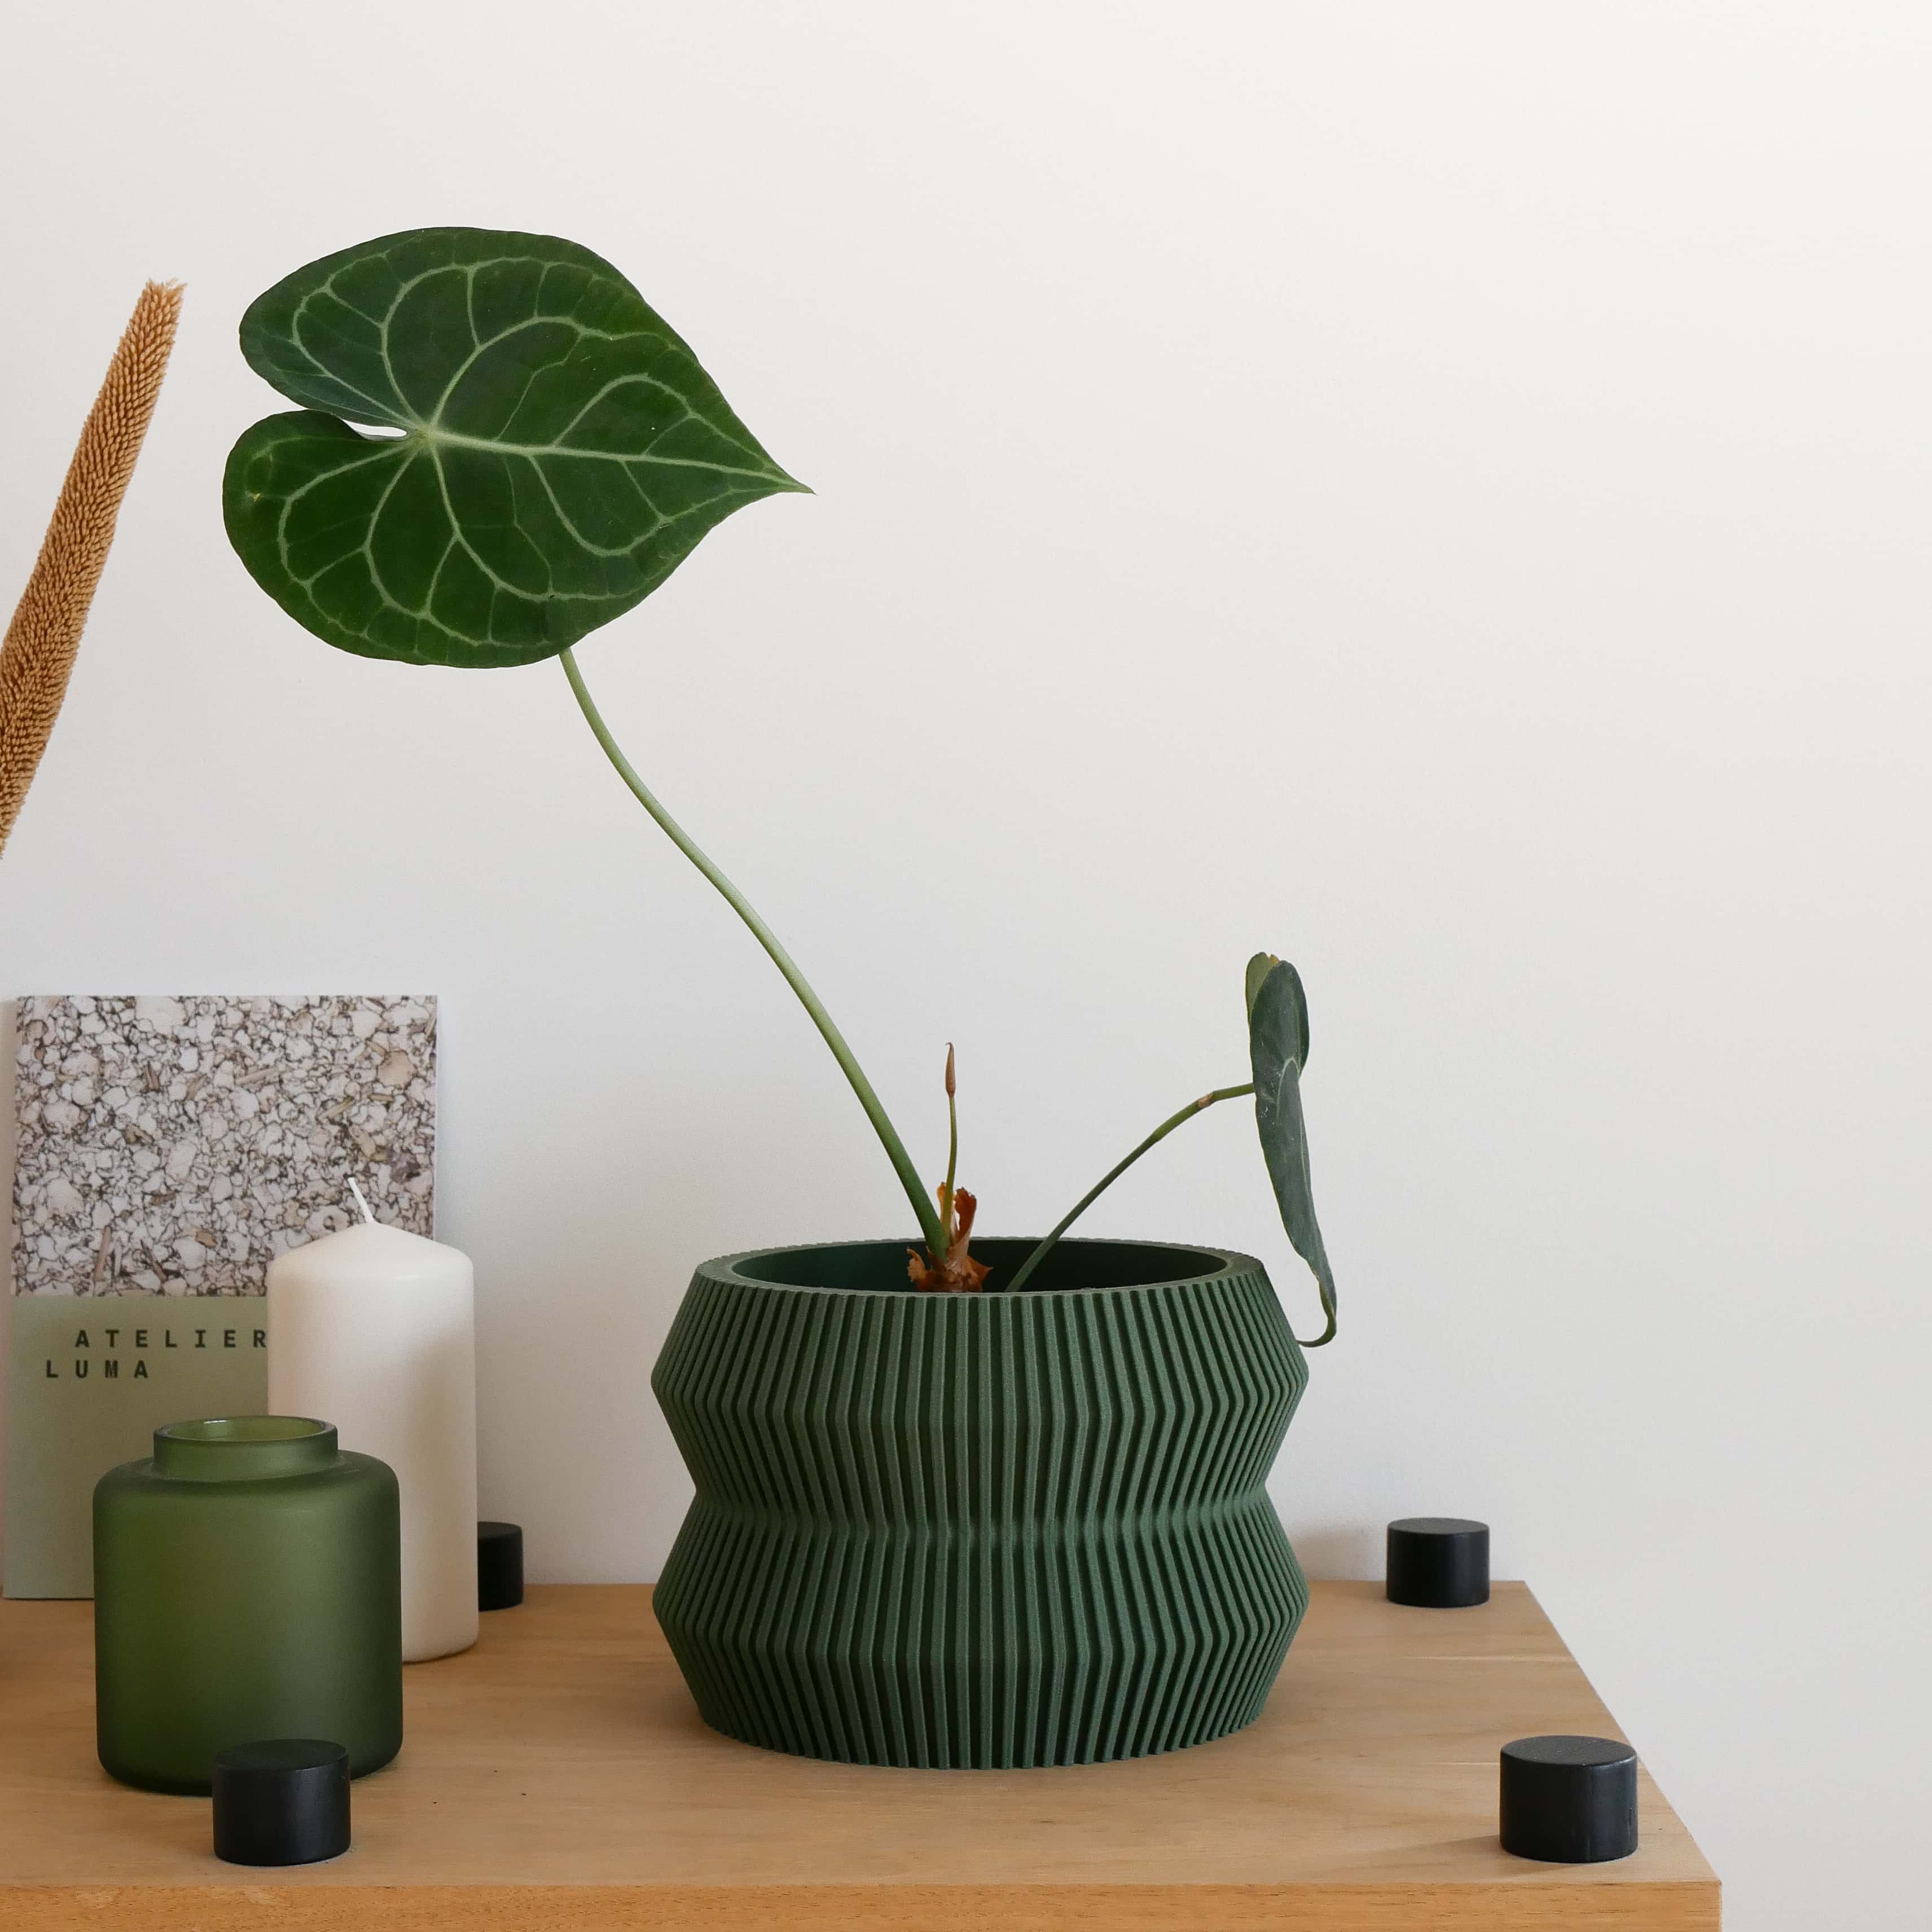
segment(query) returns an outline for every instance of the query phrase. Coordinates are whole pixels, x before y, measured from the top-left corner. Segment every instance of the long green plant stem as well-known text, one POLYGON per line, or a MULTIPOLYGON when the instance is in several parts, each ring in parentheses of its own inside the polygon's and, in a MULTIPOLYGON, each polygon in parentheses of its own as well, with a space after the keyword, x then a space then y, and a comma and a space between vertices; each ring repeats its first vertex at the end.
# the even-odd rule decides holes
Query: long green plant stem
POLYGON ((1189 1103, 1167 1119, 1106 1174, 1082 1198, 1029 1254, 1012 1280, 1003 1285, 1003 1292, 1011 1293, 1020 1289, 1069 1228, 1100 1195, 1132 1164, 1179 1126, 1217 1102, 1255 1093, 1251 1082, 1208 1092, 1189 1103))
POLYGON ((933 1202, 886 1112, 840 1030, 789 953, 741 892, 686 832, 641 779, 616 742, 590 696, 570 649, 561 652, 561 662, 580 709, 608 758, 635 797, 670 838, 732 908, 776 965, 820 1033, 870 1120, 908 1197, 928 1248, 937 1258, 946 1253, 945 1237, 933 1202))

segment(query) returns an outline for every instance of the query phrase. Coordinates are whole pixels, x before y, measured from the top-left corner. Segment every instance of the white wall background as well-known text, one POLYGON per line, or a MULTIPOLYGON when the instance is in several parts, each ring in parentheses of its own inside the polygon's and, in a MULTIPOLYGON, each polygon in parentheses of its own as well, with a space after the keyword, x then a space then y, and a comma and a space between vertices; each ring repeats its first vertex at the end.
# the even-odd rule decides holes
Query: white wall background
MULTIPOLYGON (((943 1159, 940 1056, 959 1042, 967 1178, 990 1230, 1038 1228, 1153 1121, 1208 1084, 1244 1077, 1240 970, 1257 945, 1300 962, 1315 1008, 1308 1107, 1345 1313, 1276 1472, 1282 1510, 1316 1574, 1376 1574, 1387 1517, 1445 1510, 1492 1521, 1498 1574, 1528 1576, 1726 1879, 1734 1928, 1917 1922, 1928 1703, 1928 807, 1932 16, 1916 5, 500 4, 336 3, 322 10, 218 4, 16 9, 2 54, 0 586, 23 581, 80 418, 142 276, 186 278, 185 329, 58 730, 0 874, 0 991, 433 989, 446 1001, 442 1228, 478 1266, 485 1510, 523 1521, 538 1578, 652 1576, 687 1496, 645 1376, 694 1258, 744 1244, 894 1231, 907 1217, 856 1107, 770 967, 602 766, 555 666, 466 676, 338 657, 283 619, 226 549, 217 484, 232 436, 275 406, 232 346, 245 302, 298 263, 380 232, 443 220, 560 232, 608 254, 685 333, 775 456, 819 491, 742 514, 581 660, 630 751, 807 962, 928 1168, 943 1159)), ((1223 1240, 1266 1254, 1304 1329, 1316 1314, 1273 1218, 1251 1126, 1231 1107, 1190 1128, 1095 1214, 1093 1230, 1223 1240)))

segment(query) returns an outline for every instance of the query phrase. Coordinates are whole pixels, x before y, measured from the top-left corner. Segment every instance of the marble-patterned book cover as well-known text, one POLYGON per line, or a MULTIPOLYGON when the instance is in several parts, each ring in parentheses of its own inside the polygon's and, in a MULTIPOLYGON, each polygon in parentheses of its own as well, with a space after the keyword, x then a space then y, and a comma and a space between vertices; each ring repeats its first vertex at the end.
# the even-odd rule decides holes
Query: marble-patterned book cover
POLYGON ((263 997, 29 997, 18 1006, 4 1587, 8 1596, 84 1596, 92 1593, 91 1495, 106 1468, 149 1453, 153 1429, 173 1420, 262 1410, 266 1398, 265 1274, 274 1255, 347 1225, 356 1214, 348 1182, 355 1178, 380 1220, 428 1236, 434 1232, 436 1002, 427 996, 263 997))

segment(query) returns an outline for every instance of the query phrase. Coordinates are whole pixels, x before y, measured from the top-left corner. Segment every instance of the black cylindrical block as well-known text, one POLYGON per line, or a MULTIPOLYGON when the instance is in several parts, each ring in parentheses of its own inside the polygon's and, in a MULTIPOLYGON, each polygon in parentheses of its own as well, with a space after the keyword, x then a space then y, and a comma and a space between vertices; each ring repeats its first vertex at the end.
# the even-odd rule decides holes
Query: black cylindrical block
POLYGON ((1502 1748, 1500 1772, 1500 1834, 1503 1850, 1522 1858, 1568 1864, 1605 1862, 1628 1856, 1638 1848, 1636 1758, 1630 1747, 1617 1741, 1576 1736, 1551 1735, 1519 1739, 1502 1748))
POLYGON ((315 1739, 276 1739, 238 1746, 216 1753, 212 1760, 213 1833, 214 1854, 226 1862, 255 1866, 288 1866, 332 1858, 348 1850, 350 1842, 350 1778, 347 1752, 341 1744, 315 1739))
POLYGON ((1387 1532, 1386 1585, 1388 1600, 1403 1605, 1442 1609, 1474 1606, 1487 1602, 1490 1595, 1489 1532, 1486 1524, 1469 1520, 1439 1517, 1415 1517, 1390 1522, 1387 1532))
POLYGON ((485 1521, 478 1524, 478 1570, 479 1609, 488 1611, 519 1606, 524 1600, 523 1539, 520 1527, 508 1522, 485 1521))

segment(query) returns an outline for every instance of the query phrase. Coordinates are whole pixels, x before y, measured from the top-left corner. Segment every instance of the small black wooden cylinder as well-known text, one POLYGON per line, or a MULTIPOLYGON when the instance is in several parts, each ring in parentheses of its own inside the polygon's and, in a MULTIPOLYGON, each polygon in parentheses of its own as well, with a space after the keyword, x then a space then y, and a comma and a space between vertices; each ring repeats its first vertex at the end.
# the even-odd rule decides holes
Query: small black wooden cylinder
POLYGON ((1521 1858, 1550 1862, 1580 1864, 1616 1860, 1633 1854, 1638 1845, 1636 1755, 1628 1745, 1616 1741, 1576 1736, 1553 1735, 1519 1739, 1502 1748, 1500 1768, 1500 1834, 1503 1850, 1521 1858))
POLYGON ((212 1760, 213 1839, 215 1856, 226 1862, 254 1866, 289 1866, 332 1858, 348 1850, 350 1842, 350 1780, 347 1751, 339 1743, 315 1739, 278 1739, 240 1745, 217 1753, 212 1760))
POLYGON ((1431 1609, 1468 1607, 1486 1603, 1490 1597, 1489 1532, 1486 1524, 1469 1520, 1441 1517, 1418 1517, 1393 1521, 1388 1526, 1386 1565, 1387 1594, 1391 1602, 1431 1609))
POLYGON ((524 1601, 523 1536, 519 1526, 503 1522, 484 1521, 478 1524, 478 1569, 479 1609, 488 1611, 516 1606, 524 1601))

